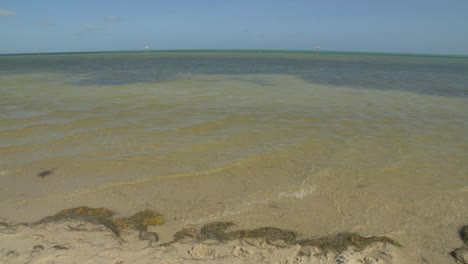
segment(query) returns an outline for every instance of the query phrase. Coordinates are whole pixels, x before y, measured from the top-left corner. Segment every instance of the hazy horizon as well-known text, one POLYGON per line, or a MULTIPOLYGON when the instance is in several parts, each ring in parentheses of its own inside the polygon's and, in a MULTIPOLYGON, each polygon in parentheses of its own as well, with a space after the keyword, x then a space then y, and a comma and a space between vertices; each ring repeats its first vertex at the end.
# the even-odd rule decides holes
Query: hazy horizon
POLYGON ((202 53, 205 52, 243 52, 288 53, 314 53, 321 54, 319 53, 335 54, 355 54, 384 55, 407 56, 419 56, 442 57, 462 57, 460 58, 468 57, 468 54, 432 53, 395 52, 350 50, 317 50, 309 49, 311 50, 295 49, 237 49, 234 48, 230 49, 139 49, 117 50, 81 50, 59 51, 31 52, 5 53, 0 52, 0 56, 17 55, 43 55, 66 54, 88 54, 97 53, 95 54, 104 53, 140 53, 150 52, 148 53, 157 52, 188 52, 202 53))

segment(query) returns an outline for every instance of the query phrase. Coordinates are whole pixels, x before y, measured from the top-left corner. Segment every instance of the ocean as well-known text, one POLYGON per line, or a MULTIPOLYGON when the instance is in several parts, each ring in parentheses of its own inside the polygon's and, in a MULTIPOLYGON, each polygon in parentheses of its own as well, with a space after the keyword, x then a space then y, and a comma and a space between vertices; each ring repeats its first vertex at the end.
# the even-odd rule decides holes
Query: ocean
POLYGON ((222 220, 231 220, 246 226, 274 226, 292 229, 305 234, 320 235, 343 231, 390 235, 404 243, 430 251, 446 247, 456 239, 456 227, 468 221, 468 57, 365 53, 260 51, 234 51, 165 51, 8 55, 0 55, 0 217, 21 221, 34 221, 63 209, 77 206, 106 207, 125 215, 147 208, 156 209, 176 225, 222 220))

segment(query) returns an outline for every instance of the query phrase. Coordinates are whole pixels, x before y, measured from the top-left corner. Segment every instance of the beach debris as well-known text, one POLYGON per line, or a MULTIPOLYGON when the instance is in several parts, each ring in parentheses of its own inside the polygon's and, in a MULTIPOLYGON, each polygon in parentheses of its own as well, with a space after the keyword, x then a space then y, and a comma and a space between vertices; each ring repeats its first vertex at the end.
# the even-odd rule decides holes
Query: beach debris
POLYGON ((39 177, 44 178, 54 173, 54 172, 56 168, 50 169, 48 169, 40 168, 40 172, 36 175, 39 177))
POLYGON ((468 225, 464 225, 466 226, 461 227, 459 231, 459 235, 463 242, 465 242, 463 246, 452 251, 450 254, 457 262, 458 263, 464 264, 468 264, 468 225))
MULTIPOLYGON (((155 241, 160 240, 156 233, 151 232, 147 232, 149 226, 160 225, 164 223, 163 217, 155 211, 147 209, 139 212, 127 218, 117 218, 113 219, 115 213, 109 209, 105 208, 91 208, 82 206, 84 207, 79 207, 63 210, 54 215, 46 217, 33 225, 52 222, 61 222, 73 220, 79 220, 94 224, 101 225, 113 232, 117 237, 121 238, 121 230, 129 228, 140 231, 139 237, 144 238, 144 240, 155 241)), ((71 230, 78 230, 75 228, 71 228, 71 230)))

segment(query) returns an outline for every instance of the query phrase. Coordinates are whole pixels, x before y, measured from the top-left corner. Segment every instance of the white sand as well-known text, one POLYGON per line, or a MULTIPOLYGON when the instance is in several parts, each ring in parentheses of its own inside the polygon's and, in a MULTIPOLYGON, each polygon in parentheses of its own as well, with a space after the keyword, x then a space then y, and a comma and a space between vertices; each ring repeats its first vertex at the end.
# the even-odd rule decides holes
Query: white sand
POLYGON ((213 240, 206 240, 202 242, 189 241, 185 240, 162 246, 160 242, 155 243, 139 240, 134 232, 123 233, 122 239, 117 238, 114 234, 102 226, 76 221, 69 222, 41 224, 33 227, 22 225, 0 227, 0 263, 117 263, 121 264, 128 263, 343 263, 368 263, 417 263, 402 253, 399 248, 389 244, 375 243, 361 251, 351 248, 339 254, 322 252, 318 249, 313 247, 296 245, 287 245, 278 240, 274 246, 261 239, 236 240, 225 242, 220 242, 213 240))

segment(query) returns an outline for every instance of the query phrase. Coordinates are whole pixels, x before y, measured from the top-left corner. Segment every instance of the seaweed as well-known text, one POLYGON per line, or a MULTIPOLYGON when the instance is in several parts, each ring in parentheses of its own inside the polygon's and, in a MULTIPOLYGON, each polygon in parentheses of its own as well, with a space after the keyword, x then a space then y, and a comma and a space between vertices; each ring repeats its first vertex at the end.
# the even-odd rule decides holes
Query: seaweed
POLYGON ((401 244, 387 237, 381 236, 376 236, 366 237, 353 233, 338 233, 337 235, 324 237, 315 239, 307 239, 299 241, 296 241, 296 243, 302 246, 309 246, 316 247, 326 252, 330 251, 337 252, 341 252, 352 246, 359 250, 361 250, 370 245, 379 242, 391 244, 398 247, 401 247, 401 244))
POLYGON ((467 246, 468 246, 468 225, 465 225, 461 227, 459 231, 459 235, 460 237, 467 246))
POLYGON ((95 224, 103 225, 114 233, 118 237, 120 237, 120 231, 117 225, 116 226, 112 220, 112 216, 116 213, 106 208, 99 208, 79 207, 67 209, 61 211, 56 214, 42 219, 37 224, 52 222, 63 222, 69 220, 80 220, 95 224))
POLYGON ((147 240, 151 243, 155 243, 155 242, 159 241, 159 237, 157 233, 153 232, 145 231, 140 231, 138 237, 141 240, 147 240))
POLYGON ((460 247, 450 252, 450 255, 459 263, 468 263, 468 225, 464 225, 459 229, 458 233, 460 237, 464 244, 460 247))
POLYGON ((36 175, 39 177, 44 178, 54 173, 54 172, 56 168, 50 169, 45 169, 41 168, 41 171, 36 175))
POLYGON ((59 250, 68 250, 69 248, 65 246, 61 245, 54 245, 52 248, 59 250))
POLYGON ((147 231, 148 227, 151 226, 161 225, 165 223, 161 215, 156 212, 152 210, 147 209, 143 211, 141 211, 126 219, 127 220, 129 225, 133 227, 135 229, 141 231, 147 231))
POLYGON ((263 238, 269 243, 275 241, 282 240, 286 243, 290 244, 296 241, 296 233, 292 231, 277 228, 269 227, 262 227, 264 228, 259 228, 252 230, 239 230, 228 233, 228 236, 232 239, 255 238, 263 238))
MULTIPOLYGON (((152 210, 146 210, 139 212, 128 218, 117 218, 113 219, 114 212, 106 208, 75 207, 77 208, 66 209, 61 211, 54 215, 45 217, 34 225, 45 223, 54 222, 62 222, 72 220, 79 220, 104 226, 114 233, 117 237, 121 238, 121 230, 125 229, 130 227, 141 232, 146 232, 149 226, 160 225, 164 223, 163 217, 159 214, 152 210)), ((155 235, 139 235, 143 237, 147 237, 152 236, 150 240, 155 241, 155 235)))
POLYGON ((201 239, 205 240, 208 239, 213 239, 221 241, 228 240, 230 239, 229 235, 224 231, 231 226, 235 225, 234 224, 233 222, 212 222, 214 223, 210 223, 203 226, 200 231, 201 239))
POLYGON ((188 238, 199 240, 201 236, 200 232, 197 228, 193 227, 187 227, 185 228, 184 228, 174 234, 174 241, 179 241, 188 238))
POLYGON ((114 225, 115 225, 120 229, 127 229, 129 227, 129 223, 127 219, 123 218, 117 218, 113 220, 114 225))
MULTIPOLYGON (((253 229, 243 229, 227 232, 228 228, 236 225, 232 222, 214 222, 203 225, 200 229, 193 227, 186 227, 175 233, 173 241, 163 244, 166 245, 188 238, 196 241, 203 241, 212 239, 222 242, 238 239, 257 238, 264 239, 269 245, 276 241, 282 241, 289 245, 313 246, 327 252, 331 251, 339 253, 352 246, 360 251, 371 244, 380 242, 390 244, 401 247, 399 243, 387 237, 381 236, 376 236, 366 237, 353 233, 340 233, 336 235, 317 238, 298 240, 297 235, 294 231, 271 227, 265 227, 253 229)), ((113 218, 114 212, 106 208, 77 207, 63 210, 54 215, 44 218, 35 224, 54 222, 60 222, 72 220, 80 220, 95 224, 101 225, 107 228, 111 231, 120 239, 122 230, 130 228, 139 231, 138 239, 147 240, 151 243, 159 241, 158 233, 148 231, 148 227, 165 224, 162 216, 155 211, 147 209, 136 213, 130 217, 124 218, 113 218)), ((467 245, 468 235, 468 225, 461 228, 459 232, 461 238, 467 245)))
POLYGON ((271 244, 276 241, 282 241, 289 245, 293 245, 310 246, 318 248, 326 252, 332 251, 340 253, 351 247, 361 250, 370 245, 379 242, 386 243, 401 247, 399 243, 387 237, 379 236, 364 237, 354 233, 340 233, 336 235, 313 239, 297 240, 297 234, 293 231, 271 227, 264 227, 250 230, 248 229, 235 230, 230 232, 225 231, 235 224, 231 222, 212 222, 201 227, 200 231, 193 227, 183 229, 177 232, 174 236, 174 241, 165 244, 170 244, 188 238, 198 241, 202 241, 212 239, 222 242, 238 239, 255 238, 265 239, 266 243, 271 244))

